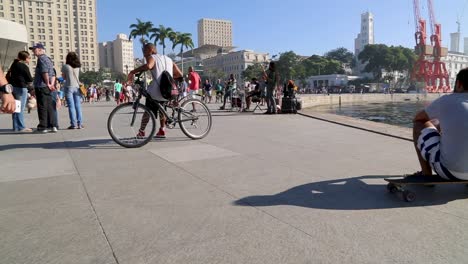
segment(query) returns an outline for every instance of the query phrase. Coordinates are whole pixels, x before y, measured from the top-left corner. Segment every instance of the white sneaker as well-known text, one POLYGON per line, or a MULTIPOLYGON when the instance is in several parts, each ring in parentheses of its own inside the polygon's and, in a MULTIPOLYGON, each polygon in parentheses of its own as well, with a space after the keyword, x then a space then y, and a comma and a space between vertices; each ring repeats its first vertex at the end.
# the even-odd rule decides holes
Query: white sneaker
POLYGON ((50 131, 50 132, 55 133, 59 132, 57 131, 59 130, 55 127, 52 127, 50 131))

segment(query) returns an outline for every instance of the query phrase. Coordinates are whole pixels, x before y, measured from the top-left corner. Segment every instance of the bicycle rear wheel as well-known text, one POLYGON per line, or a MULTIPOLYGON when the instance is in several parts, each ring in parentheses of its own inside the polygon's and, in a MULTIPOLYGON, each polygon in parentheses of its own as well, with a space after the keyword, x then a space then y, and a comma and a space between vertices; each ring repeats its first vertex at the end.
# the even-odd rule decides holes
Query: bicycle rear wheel
POLYGON ((205 137, 209 132, 211 128, 212 124, 212 117, 210 112, 208 108, 204 103, 199 100, 195 99, 191 99, 184 102, 183 103, 179 112, 178 117, 180 126, 183 133, 188 137, 192 139, 200 139, 205 137))
POLYGON ((135 148, 140 147, 148 143, 154 136, 156 129, 156 118, 149 108, 142 104, 126 103, 118 106, 112 111, 108 119, 107 125, 109 134, 116 143, 127 148, 135 148))

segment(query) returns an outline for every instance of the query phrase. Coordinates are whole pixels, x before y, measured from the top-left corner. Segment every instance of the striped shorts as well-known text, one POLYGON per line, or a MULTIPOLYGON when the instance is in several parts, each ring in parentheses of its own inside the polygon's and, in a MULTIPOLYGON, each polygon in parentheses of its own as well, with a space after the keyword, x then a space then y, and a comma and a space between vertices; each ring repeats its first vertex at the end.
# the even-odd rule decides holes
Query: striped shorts
POLYGON ((422 130, 418 142, 417 146, 422 156, 430 165, 433 170, 442 178, 447 180, 456 181, 461 180, 456 177, 441 163, 440 159, 441 153, 440 148, 440 144, 441 140, 439 131, 435 127, 430 127, 422 130))

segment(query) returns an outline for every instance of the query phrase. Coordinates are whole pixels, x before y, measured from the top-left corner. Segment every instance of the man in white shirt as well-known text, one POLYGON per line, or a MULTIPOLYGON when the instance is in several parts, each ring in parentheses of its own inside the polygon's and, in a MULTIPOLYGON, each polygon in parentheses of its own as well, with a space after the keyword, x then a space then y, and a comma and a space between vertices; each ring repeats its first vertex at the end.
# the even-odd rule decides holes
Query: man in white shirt
MULTIPOLYGON (((149 43, 144 45, 143 52, 147 63, 131 71, 128 76, 128 81, 133 82, 135 74, 145 71, 150 71, 152 75, 153 79, 147 90, 153 100, 162 102, 167 100, 162 96, 159 85, 161 78, 162 72, 166 70, 172 75, 174 79, 182 77, 182 73, 175 63, 167 56, 158 54, 156 47, 154 44, 149 43)), ((157 138, 166 138, 165 131, 165 126, 166 120, 165 115, 159 114, 161 127, 156 135, 157 138)), ((159 110, 159 106, 150 100, 146 100, 146 104, 152 111, 157 118, 159 110)), ((138 136, 145 137, 144 133, 147 123, 142 122, 138 136)))
POLYGON ((431 176, 433 170, 441 177, 447 180, 468 180, 468 141, 467 137, 468 133, 468 68, 462 70, 458 73, 456 83, 453 94, 443 96, 433 102, 424 110, 418 113, 414 119, 413 136, 422 172, 416 173, 420 175, 431 176))

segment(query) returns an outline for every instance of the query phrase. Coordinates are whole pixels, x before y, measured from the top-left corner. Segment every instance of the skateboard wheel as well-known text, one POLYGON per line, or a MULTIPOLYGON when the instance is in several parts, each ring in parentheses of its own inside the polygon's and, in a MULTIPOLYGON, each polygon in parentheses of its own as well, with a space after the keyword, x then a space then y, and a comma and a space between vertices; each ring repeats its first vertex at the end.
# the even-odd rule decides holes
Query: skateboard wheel
POLYGON ((398 192, 398 190, 397 186, 393 185, 395 184, 389 183, 387 185, 387 189, 390 193, 394 193, 398 192))
POLYGON ((403 193, 403 197, 406 202, 412 202, 414 201, 416 197, 414 193, 409 191, 404 191, 403 193))

